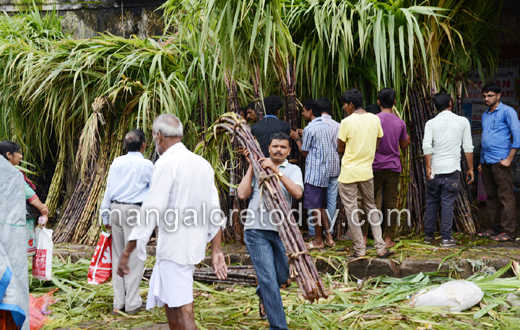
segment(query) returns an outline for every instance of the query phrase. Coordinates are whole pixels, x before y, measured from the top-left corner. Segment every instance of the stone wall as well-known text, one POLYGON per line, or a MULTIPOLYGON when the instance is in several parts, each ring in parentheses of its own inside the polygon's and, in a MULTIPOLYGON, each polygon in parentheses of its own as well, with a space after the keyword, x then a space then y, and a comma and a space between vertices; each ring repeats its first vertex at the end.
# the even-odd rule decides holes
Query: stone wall
MULTIPOLYGON (((145 38, 151 36, 163 35, 164 23, 162 17, 162 11, 157 11, 157 8, 165 2, 163 1, 151 0, 133 0, 121 1, 109 0, 93 1, 71 0, 35 0, 36 5, 43 11, 57 10, 60 16, 63 16, 62 23, 63 28, 69 31, 73 31, 74 38, 87 38, 95 36, 102 32, 108 32, 117 36, 128 37, 135 35, 140 38, 145 38)), ((0 11, 4 11, 10 14, 29 7, 23 4, 29 2, 26 0, 0 0, 0 11)))

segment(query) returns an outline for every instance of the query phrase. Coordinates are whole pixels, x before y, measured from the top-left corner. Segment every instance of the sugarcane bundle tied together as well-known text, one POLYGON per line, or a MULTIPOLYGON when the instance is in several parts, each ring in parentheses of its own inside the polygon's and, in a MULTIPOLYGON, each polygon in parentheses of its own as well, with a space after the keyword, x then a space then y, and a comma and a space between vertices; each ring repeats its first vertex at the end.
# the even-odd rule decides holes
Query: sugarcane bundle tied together
POLYGON ((309 254, 298 226, 292 212, 290 212, 291 208, 284 196, 279 179, 275 173, 270 169, 263 169, 258 160, 265 157, 253 136, 248 125, 244 120, 233 113, 225 113, 213 126, 213 135, 216 140, 219 133, 229 133, 232 137, 232 141, 237 141, 240 145, 248 150, 255 177, 256 177, 260 185, 261 197, 267 211, 273 211, 271 213, 276 223, 279 234, 284 245, 289 262, 291 278, 296 278, 299 288, 303 294, 304 298, 312 302, 322 297, 327 298, 328 294, 315 266, 309 254))

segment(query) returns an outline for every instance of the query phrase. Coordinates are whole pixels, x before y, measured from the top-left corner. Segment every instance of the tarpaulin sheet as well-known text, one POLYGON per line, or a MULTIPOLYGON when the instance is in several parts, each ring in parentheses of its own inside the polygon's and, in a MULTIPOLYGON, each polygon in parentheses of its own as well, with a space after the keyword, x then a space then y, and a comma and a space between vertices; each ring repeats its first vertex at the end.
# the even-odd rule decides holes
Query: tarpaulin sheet
POLYGON ((16 324, 24 330, 29 330, 29 298, 28 273, 26 231, 26 211, 25 202, 24 183, 22 174, 3 157, 0 156, 0 254, 0 310, 5 310, 10 311, 16 324))

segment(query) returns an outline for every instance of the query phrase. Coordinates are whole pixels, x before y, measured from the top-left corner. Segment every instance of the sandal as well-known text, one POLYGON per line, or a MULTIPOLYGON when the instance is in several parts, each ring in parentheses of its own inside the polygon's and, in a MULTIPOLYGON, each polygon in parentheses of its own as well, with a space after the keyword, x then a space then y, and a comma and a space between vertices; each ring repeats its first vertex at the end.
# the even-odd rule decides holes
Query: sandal
POLYGON ((260 296, 259 299, 259 315, 262 320, 266 320, 267 319, 267 315, 265 311, 265 307, 263 303, 263 300, 260 296), (264 311, 262 315, 262 310, 264 311))
POLYGON ((312 241, 306 244, 307 250, 310 250, 308 251, 315 249, 322 249, 322 247, 318 247, 314 246, 312 241))
POLYGON ((491 229, 489 229, 484 232, 478 233, 477 235, 478 237, 489 238, 494 237, 499 235, 500 234, 491 229))
POLYGON ((332 248, 336 246, 336 244, 334 243, 331 245, 327 244, 326 240, 324 240, 325 247, 326 246, 332 248))
POLYGON ((515 239, 507 234, 505 233, 500 233, 502 234, 492 237, 491 238, 491 239, 497 242, 504 242, 511 241, 515 241, 515 239))
POLYGON ((386 253, 383 255, 378 255, 379 258, 386 258, 391 255, 395 254, 395 252, 394 251, 386 250, 386 253))

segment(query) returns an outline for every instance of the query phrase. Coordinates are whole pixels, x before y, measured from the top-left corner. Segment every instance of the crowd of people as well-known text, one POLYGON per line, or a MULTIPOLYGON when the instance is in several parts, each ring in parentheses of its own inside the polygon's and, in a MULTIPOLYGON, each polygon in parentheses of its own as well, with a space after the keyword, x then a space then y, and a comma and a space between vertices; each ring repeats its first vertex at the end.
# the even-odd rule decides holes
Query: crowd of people
MULTIPOLYGON (((100 212, 103 224, 112 234, 113 286, 114 292, 113 313, 135 314, 144 308, 165 307, 170 329, 196 329, 193 311, 193 273, 196 265, 204 259, 206 246, 210 241, 212 265, 218 278, 226 279, 227 269, 221 246, 221 226, 219 198, 214 179, 214 170, 206 160, 188 150, 183 144, 183 127, 179 119, 170 113, 156 117, 152 129, 153 142, 160 158, 153 164, 142 155, 147 147, 145 135, 140 129, 131 130, 125 137, 126 155, 116 158, 109 169, 106 189, 100 212), (156 259, 146 304, 142 301, 139 292, 148 241, 155 230, 157 236, 156 259), (179 214, 185 215, 192 211, 193 222, 175 221, 179 214), (197 222, 197 214, 213 221, 197 222)), ((405 122, 395 113, 396 93, 389 87, 378 92, 378 104, 365 107, 362 93, 356 89, 347 90, 340 96, 345 117, 338 123, 331 117, 332 105, 328 97, 303 101, 302 116, 308 123, 303 130, 295 130, 277 117, 284 101, 276 95, 264 98, 265 117, 258 119, 253 103, 241 110, 244 120, 252 124, 251 129, 265 157, 259 160, 261 168, 271 169, 280 180, 285 199, 290 204, 303 198, 303 207, 307 209, 309 230, 305 238, 309 250, 335 246, 333 232, 339 197, 347 215, 348 239, 353 240, 353 258, 366 256, 368 227, 372 232, 377 257, 386 258, 392 254, 398 212, 389 212, 386 226, 382 226, 381 208, 396 211, 401 169, 400 154, 407 151, 410 141, 405 122), (305 171, 288 160, 292 144, 305 159, 305 171)), ((432 98, 438 115, 427 122, 422 143, 426 167, 427 190, 424 243, 433 243, 439 209, 441 246, 448 247, 458 244, 452 235, 453 207, 461 186, 461 152, 465 153, 468 165, 466 177, 470 185, 474 180, 473 161, 473 147, 469 120, 452 112, 453 102, 448 94, 442 91, 432 98)), ((482 150, 479 167, 488 197, 487 207, 491 223, 490 229, 477 235, 501 241, 515 240, 515 200, 512 182, 511 163, 520 145, 520 124, 516 111, 500 102, 500 86, 488 83, 482 91, 488 109, 483 116, 482 150)), ((249 166, 237 189, 237 198, 248 201, 248 209, 253 216, 244 222, 244 239, 257 276, 260 317, 269 319, 270 329, 288 329, 279 288, 289 279, 288 260, 275 223, 257 220, 270 218, 262 200, 260 179, 255 177, 248 150, 243 150, 249 166)), ((1 191, 14 196, 24 185, 26 201, 35 207, 41 225, 45 226, 48 210, 34 193, 34 185, 19 172, 19 178, 11 191, 1 191)), ((20 146, 13 141, 0 142, 1 167, 18 166, 22 158, 20 146)), ((26 225, 27 242, 31 242, 35 224, 26 225)), ((11 226, 20 220, 18 215, 9 217, 11 226)), ((22 276, 23 269, 15 266, 16 277, 22 276)), ((7 258, 3 247, 0 251, 0 258, 7 258)), ((2 245, 13 247, 9 242, 2 245)))

